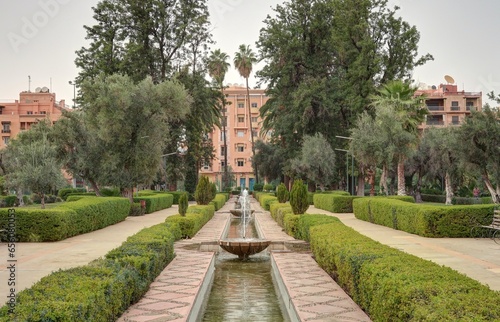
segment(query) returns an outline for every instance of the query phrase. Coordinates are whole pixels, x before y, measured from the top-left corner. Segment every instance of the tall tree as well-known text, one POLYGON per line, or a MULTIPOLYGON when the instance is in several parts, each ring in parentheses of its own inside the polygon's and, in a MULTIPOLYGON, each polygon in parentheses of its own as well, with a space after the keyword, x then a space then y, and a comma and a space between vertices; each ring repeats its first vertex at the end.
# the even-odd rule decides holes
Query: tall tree
POLYGON ((6 155, 7 160, 6 164, 8 171, 6 176, 6 180, 9 187, 14 188, 19 191, 26 189, 38 194, 41 199, 41 208, 45 209, 45 195, 65 185, 66 184, 61 169, 61 164, 57 161, 55 145, 50 138, 51 129, 47 122, 41 122, 25 132, 20 133, 17 138, 13 139, 7 148, 6 155))
POLYGON ((223 83, 227 72, 231 63, 228 62, 229 56, 223 52, 219 49, 214 50, 208 58, 207 66, 209 75, 212 77, 220 90, 221 95, 220 100, 220 109, 222 113, 222 120, 221 122, 222 126, 224 150, 224 174, 222 182, 223 182, 223 190, 228 187, 229 181, 228 171, 227 148, 227 141, 226 128, 227 124, 226 115, 226 101, 224 93, 224 87, 223 83))
POLYGON ((258 173, 258 165, 255 161, 255 149, 253 127, 252 122, 251 107, 248 80, 253 68, 253 64, 257 62, 257 59, 254 53, 251 49, 249 45, 243 44, 239 46, 239 51, 235 53, 234 60, 234 64, 240 75, 246 80, 247 98, 248 118, 250 129, 252 149, 252 155, 254 167, 254 173, 256 182, 259 182, 258 173))
POLYGON ((414 96, 416 88, 407 83, 400 80, 395 80, 383 85, 378 91, 378 94, 371 96, 375 108, 386 107, 393 111, 394 114, 398 114, 398 117, 402 124, 403 129, 414 139, 407 143, 411 145, 410 149, 402 147, 398 152, 397 168, 398 178, 398 195, 406 195, 405 182, 405 176, 404 165, 411 148, 416 148, 418 140, 418 125, 423 122, 428 111, 424 104, 424 100, 423 96, 414 96))
POLYGON ((492 197, 493 202, 500 203, 500 109, 495 110, 486 105, 481 112, 472 112, 471 117, 466 118, 459 129, 458 140, 454 145, 459 150, 461 162, 467 167, 476 169, 480 174, 488 190, 492 197))
POLYGON ((289 154, 289 159, 293 159, 304 135, 323 134, 328 141, 338 147, 346 144, 336 139, 336 135, 347 135, 362 111, 371 109, 370 95, 376 93, 376 88, 389 80, 398 79, 408 80, 414 68, 433 58, 429 55, 418 57, 419 32, 397 15, 397 11, 389 8, 386 0, 348 0, 344 1, 332 0, 292 0, 275 7, 275 15, 266 18, 257 43, 260 58, 265 62, 265 66, 257 74, 261 83, 267 84, 267 93, 271 98, 261 109, 264 129, 273 130, 273 136, 280 138, 289 154))
POLYGON ((320 186, 321 191, 324 191, 326 186, 332 183, 335 176, 335 154, 329 143, 320 133, 314 136, 306 136, 301 151, 300 157, 292 160, 291 166, 293 170, 299 174, 299 176, 307 178, 310 183, 317 184, 320 186))
POLYGON ((82 107, 89 129, 98 139, 106 152, 101 156, 104 161, 102 175, 99 181, 104 184, 118 186, 121 190, 123 195, 129 197, 131 201, 133 188, 139 184, 147 185, 153 180, 160 166, 165 142, 164 136, 168 129, 168 122, 184 119, 189 112, 191 105, 191 98, 182 85, 173 81, 168 81, 155 85, 150 77, 135 85, 129 76, 113 75, 111 76, 100 76, 92 81, 87 81, 82 84, 82 107))

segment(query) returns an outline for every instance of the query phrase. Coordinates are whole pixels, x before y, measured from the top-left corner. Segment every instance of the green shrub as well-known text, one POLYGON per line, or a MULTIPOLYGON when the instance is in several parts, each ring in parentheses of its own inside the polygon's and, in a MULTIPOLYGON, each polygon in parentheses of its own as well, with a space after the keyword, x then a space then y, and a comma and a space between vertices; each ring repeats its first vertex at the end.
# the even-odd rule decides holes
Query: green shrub
POLYGON ((278 202, 278 201, 277 197, 272 196, 268 194, 266 195, 261 195, 259 199, 260 204, 265 210, 269 211, 270 209, 270 204, 278 202))
POLYGON ((188 198, 187 193, 183 193, 181 197, 180 196, 178 204, 179 206, 179 214, 184 217, 188 208, 188 198))
POLYGON ((186 216, 176 215, 167 217, 165 221, 167 223, 174 224, 178 226, 181 232, 181 236, 184 238, 191 238, 214 216, 215 210, 214 205, 196 205, 194 206, 190 206, 187 211, 186 216))
POLYGON ((276 189, 274 185, 270 184, 266 184, 263 186, 263 190, 268 192, 271 191, 275 191, 275 189, 276 189))
POLYGON ((288 200, 290 195, 286 187, 282 182, 277 188, 277 197, 279 202, 282 203, 286 203, 288 200))
MULTIPOLYGON (((317 262, 330 276, 334 276, 336 281, 369 316, 374 321, 500 321, 500 293, 491 290, 487 287, 453 270, 402 252, 374 241, 339 222, 313 226, 309 231, 311 248, 317 262)), ((355 199, 355 208, 357 203, 365 198, 355 199)), ((406 206, 413 206, 409 202, 406 206)))
MULTIPOLYGON (((44 200, 46 204, 49 203, 55 203, 57 199, 57 196, 49 194, 45 194, 47 195, 44 195, 44 200)), ((34 204, 41 204, 41 196, 38 194, 34 194, 36 193, 32 194, 31 195, 31 200, 32 200, 34 204)))
POLYGON ((314 206, 319 209, 327 210, 333 213, 353 213, 353 200, 362 197, 352 196, 348 196, 337 194, 315 194, 313 197, 314 202, 314 206))
POLYGON ((253 190, 256 191, 262 191, 264 186, 264 184, 262 183, 255 183, 253 187, 253 190))
POLYGON ((145 213, 148 214, 161 210, 166 209, 171 207, 173 203, 173 196, 170 194, 163 193, 159 194, 156 194, 139 197, 133 197, 134 202, 139 202, 143 199, 146 203, 145 213))
POLYGON ((86 191, 86 189, 82 188, 63 188, 58 191, 57 196, 61 198, 61 199, 65 201, 68 194, 77 193, 85 193, 86 191))
POLYGON ((174 199, 173 200, 173 204, 178 206, 180 197, 185 193, 187 193, 188 199, 188 201, 194 201, 194 195, 186 191, 171 191, 167 192, 163 192, 163 193, 167 193, 173 195, 174 199))
POLYGON ((66 201, 67 202, 71 202, 79 200, 85 198, 87 198, 98 197, 94 195, 81 195, 77 194, 75 195, 68 195, 66 201))
POLYGON ((296 232, 294 236, 296 239, 300 239, 309 242, 310 240, 310 231, 311 227, 330 223, 335 222, 339 222, 339 219, 336 217, 323 215, 311 214, 305 214, 299 218, 296 224, 296 232))
POLYGON ((129 216, 141 216, 145 215, 145 210, 141 205, 140 203, 135 202, 133 203, 132 203, 129 214, 129 216))
POLYGON ((422 201, 429 202, 438 203, 442 203, 444 204, 446 200, 446 196, 441 195, 429 194, 421 194, 422 201))
POLYGON ((222 208, 226 202, 227 200, 226 195, 221 193, 222 194, 216 194, 216 195, 212 201, 209 204, 213 205, 216 211, 222 208))
POLYGON ((212 201, 215 195, 213 193, 212 186, 210 182, 208 177, 202 175, 197 185, 195 193, 195 199, 198 205, 208 205, 210 201, 212 201))
POLYGON ((416 204, 388 198, 371 197, 365 197, 354 200, 353 205, 355 217, 359 219, 426 237, 469 237, 470 233, 471 225, 478 223, 488 224, 492 222, 493 214, 494 204, 486 205, 450 206, 440 206, 416 204))
POLYGON ((101 188, 100 191, 101 195, 105 197, 119 197, 121 196, 119 188, 101 188))
POLYGON ((280 224, 277 219, 278 213, 277 213, 279 209, 284 208, 289 208, 291 212, 291 207, 289 203, 282 203, 276 202, 270 204, 270 214, 273 219, 279 224, 280 224))
POLYGON ((290 204, 292 208, 294 214, 304 214, 309 207, 307 187, 300 178, 295 180, 290 193, 290 204))
POLYGON ((6 196, 0 196, 0 207, 13 207, 18 205, 18 199, 16 195, 8 195, 6 196))

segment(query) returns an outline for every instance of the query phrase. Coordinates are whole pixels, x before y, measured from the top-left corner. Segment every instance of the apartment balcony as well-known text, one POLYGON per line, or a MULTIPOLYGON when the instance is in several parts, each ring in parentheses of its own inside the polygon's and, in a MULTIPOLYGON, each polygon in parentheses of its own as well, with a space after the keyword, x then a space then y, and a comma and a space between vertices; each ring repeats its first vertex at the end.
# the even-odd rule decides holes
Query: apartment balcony
POLYGON ((475 106, 466 106, 466 111, 478 111, 478 108, 475 106))
POLYGON ((428 110, 431 111, 444 111, 444 106, 434 105, 427 105, 428 110))
POLYGON ((444 126, 444 121, 440 120, 427 120, 426 123, 426 125, 431 126, 444 126))
POLYGON ((11 130, 9 129, 3 129, 2 128, 1 133, 11 133, 11 130))

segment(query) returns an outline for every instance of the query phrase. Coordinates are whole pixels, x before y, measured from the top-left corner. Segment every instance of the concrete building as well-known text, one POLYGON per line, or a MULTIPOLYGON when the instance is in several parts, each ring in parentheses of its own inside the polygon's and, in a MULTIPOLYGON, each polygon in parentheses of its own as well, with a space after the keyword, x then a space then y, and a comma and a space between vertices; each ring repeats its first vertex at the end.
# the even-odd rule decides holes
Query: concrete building
POLYGON ((427 89, 420 89, 416 91, 415 95, 426 94, 426 103, 429 113, 426 117, 426 121, 418 127, 423 130, 428 127, 437 126, 453 126, 461 124, 467 116, 471 114, 472 111, 482 111, 482 92, 467 92, 458 90, 457 85, 451 84, 441 84, 438 89, 435 85, 427 89))
POLYGON ((11 102, 0 102, 0 111, 1 133, 2 138, 0 142, 0 149, 5 148, 11 139, 16 137, 20 131, 27 130, 35 123, 42 119, 48 118, 54 123, 61 117, 63 109, 67 109, 64 99, 57 103, 55 93, 50 93, 48 88, 38 88, 33 92, 26 91, 20 93, 19 100, 15 100, 11 102))
MULTIPOLYGON (((210 134, 216 152, 216 157, 212 164, 204 164, 201 168, 200 175, 208 176, 212 182, 215 182, 220 190, 224 166, 224 149, 227 149, 227 157, 228 165, 231 169, 236 181, 236 186, 253 189, 255 182, 251 159, 252 157, 250 125, 250 121, 248 117, 247 92, 244 86, 235 84, 227 88, 224 92, 226 96, 227 103, 225 111, 226 123, 226 133, 224 134, 221 129, 217 128, 210 134), (224 146, 224 135, 226 135, 226 146, 224 146)), ((262 123, 259 110, 268 100, 264 90, 258 89, 250 89, 251 120, 254 134, 254 141, 261 140, 260 133, 262 123)))

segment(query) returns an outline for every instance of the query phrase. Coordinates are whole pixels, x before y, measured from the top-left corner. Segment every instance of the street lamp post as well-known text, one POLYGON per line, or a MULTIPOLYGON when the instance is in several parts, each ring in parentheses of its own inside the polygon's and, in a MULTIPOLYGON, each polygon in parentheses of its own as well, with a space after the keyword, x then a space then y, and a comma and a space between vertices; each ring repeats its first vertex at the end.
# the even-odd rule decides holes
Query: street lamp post
POLYGON ((349 151, 348 150, 335 148, 336 151, 339 151, 346 152, 346 178, 347 192, 349 192, 349 186, 348 169, 348 155, 349 151))
MULTIPOLYGON (((354 155, 352 155, 351 158, 351 163, 352 173, 353 171, 351 178, 351 182, 352 194, 354 194, 355 190, 354 169, 354 155)), ((353 140, 353 138, 351 137, 340 136, 336 136, 336 138, 344 139, 349 140, 353 140)), ((346 151, 349 152, 351 151, 346 151)), ((347 159, 347 156, 346 157, 347 159)), ((346 161, 347 163, 347 160, 346 161)))
POLYGON ((74 82, 70 80, 69 83, 71 85, 74 87, 74 92, 73 105, 73 109, 75 109, 76 99, 76 81, 74 82))

